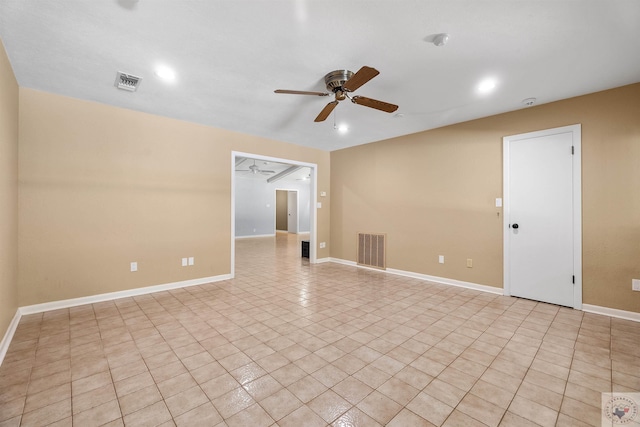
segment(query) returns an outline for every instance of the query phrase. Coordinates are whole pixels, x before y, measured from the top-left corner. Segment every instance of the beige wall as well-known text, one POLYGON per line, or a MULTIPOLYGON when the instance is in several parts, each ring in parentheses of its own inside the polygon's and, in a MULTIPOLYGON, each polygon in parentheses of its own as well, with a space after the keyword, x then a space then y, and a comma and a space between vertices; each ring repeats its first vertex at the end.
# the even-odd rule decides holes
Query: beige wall
MULTIPOLYGON (((239 151, 319 164, 319 191, 329 191, 329 153, 317 150, 109 106, 20 88, 20 145, 19 198, 20 220, 19 302, 22 306, 230 273, 231 199, 231 151, 239 151), (181 257, 195 256, 195 266, 181 267, 181 257), (138 272, 129 272, 131 261, 138 261, 138 272)), ((329 241, 329 208, 318 211, 318 241, 329 241)), ((328 257, 328 249, 318 249, 318 258, 328 257)))
POLYGON ((4 48, 0 40, 0 341, 4 335, 18 307, 18 198, 18 105, 19 89, 4 48))
MULTIPOLYGON (((328 191, 331 172, 331 191, 318 212, 318 241, 326 241, 333 257, 354 260, 356 231, 388 232, 388 267, 500 287, 502 286, 502 227, 493 200, 502 193, 502 136, 577 123, 583 124, 583 265, 585 303, 640 312, 640 293, 631 291, 630 278, 640 278, 640 167, 640 84, 616 89, 386 141, 328 153, 271 140, 21 88, 19 92, 19 296, 16 304, 15 269, 4 269, 0 281, 1 327, 9 322, 15 307, 229 273, 230 247, 230 151, 234 150, 319 164, 319 191, 328 191), (182 268, 179 259, 194 255, 196 266, 182 268), (139 272, 129 273, 130 261, 139 262, 139 272), (447 256, 445 265, 436 263, 439 253, 447 256), (474 259, 474 268, 465 268, 465 259, 474 259)), ((15 172, 18 108, 14 105, 18 89, 4 54, 0 59, 1 182, 2 210, 2 263, 16 264, 16 208, 15 172)), ((329 257, 328 249, 318 250, 318 258, 329 257)))
POLYGON ((640 312, 640 292, 631 291, 631 278, 640 278, 640 83, 624 87, 402 137, 337 151, 331 152, 331 257, 355 261, 355 233, 363 231, 388 233, 388 267, 502 288, 503 262, 503 242, 501 210, 494 207, 495 197, 502 197, 502 138, 506 136, 578 123, 582 124, 583 250, 583 303, 640 312), (473 268, 466 268, 466 258, 473 258, 473 268), (445 255, 445 264, 438 264, 438 255, 445 255))

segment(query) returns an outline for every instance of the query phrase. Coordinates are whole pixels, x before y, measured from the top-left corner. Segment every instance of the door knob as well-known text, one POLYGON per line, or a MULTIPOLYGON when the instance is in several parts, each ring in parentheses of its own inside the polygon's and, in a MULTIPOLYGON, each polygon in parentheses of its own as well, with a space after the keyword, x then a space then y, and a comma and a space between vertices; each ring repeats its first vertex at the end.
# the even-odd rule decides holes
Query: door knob
POLYGON ((512 226, 514 229, 518 229, 519 227, 520 226, 516 223, 517 224, 513 224, 512 226))

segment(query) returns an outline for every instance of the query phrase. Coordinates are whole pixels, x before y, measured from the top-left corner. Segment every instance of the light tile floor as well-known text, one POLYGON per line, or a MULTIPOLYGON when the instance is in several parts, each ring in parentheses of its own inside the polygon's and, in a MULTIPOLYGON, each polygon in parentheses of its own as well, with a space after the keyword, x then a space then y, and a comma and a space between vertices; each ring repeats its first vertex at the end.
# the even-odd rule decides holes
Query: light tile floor
POLYGON ((640 324, 531 301, 494 295, 329 263, 312 265, 299 257, 299 237, 279 233, 278 237, 237 241, 237 279, 23 317, 0 370, 0 426, 91 425, 172 426, 428 426, 600 426, 600 393, 604 391, 640 391, 640 324))

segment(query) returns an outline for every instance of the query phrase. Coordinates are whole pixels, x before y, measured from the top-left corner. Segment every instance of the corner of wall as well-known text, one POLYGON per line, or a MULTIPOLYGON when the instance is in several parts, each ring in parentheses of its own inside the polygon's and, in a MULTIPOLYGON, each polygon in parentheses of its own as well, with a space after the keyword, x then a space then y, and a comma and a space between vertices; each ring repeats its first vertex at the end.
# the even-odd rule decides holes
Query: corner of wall
POLYGON ((0 367, 3 362, 8 350, 21 318, 21 313, 19 309, 17 309, 15 314, 8 327, 6 332, 4 336, 0 342, 0 367))
POLYGON ((19 88, 3 44, 0 40, 0 235, 4 237, 0 242, 0 258, 4 267, 0 270, 0 336, 5 336, 0 343, 0 364, 3 359, 20 317, 17 313, 18 307, 18 203, 18 168, 19 88))

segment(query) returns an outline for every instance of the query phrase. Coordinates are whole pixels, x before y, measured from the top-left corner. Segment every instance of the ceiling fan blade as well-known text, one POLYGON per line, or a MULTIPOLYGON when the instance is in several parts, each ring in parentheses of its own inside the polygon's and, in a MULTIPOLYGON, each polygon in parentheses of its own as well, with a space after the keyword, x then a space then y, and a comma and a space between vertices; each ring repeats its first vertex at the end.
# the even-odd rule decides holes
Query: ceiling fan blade
POLYGON ((336 106, 338 105, 338 101, 333 101, 329 103, 328 103, 316 118, 314 121, 317 122, 321 122, 325 120, 331 113, 336 106))
POLYGON ((275 173, 275 171, 269 170, 260 170, 261 173, 266 174, 270 174, 275 173))
POLYGON ((364 66, 357 72, 342 86, 344 90, 349 92, 353 92, 373 78, 379 74, 379 71, 371 67, 364 66))
POLYGON ((396 111, 399 107, 396 105, 373 99, 365 97, 359 96, 355 96, 350 99, 354 103, 372 108, 389 113, 396 111))
POLYGON ((287 90, 286 90, 279 89, 274 91, 275 93, 282 94, 287 94, 308 95, 323 96, 327 96, 330 94, 322 92, 307 91, 287 90))

